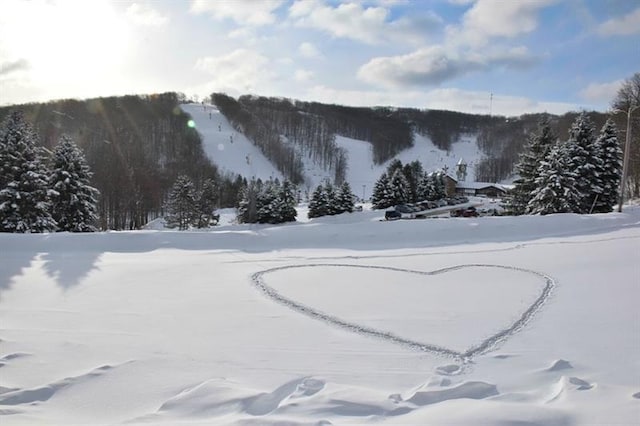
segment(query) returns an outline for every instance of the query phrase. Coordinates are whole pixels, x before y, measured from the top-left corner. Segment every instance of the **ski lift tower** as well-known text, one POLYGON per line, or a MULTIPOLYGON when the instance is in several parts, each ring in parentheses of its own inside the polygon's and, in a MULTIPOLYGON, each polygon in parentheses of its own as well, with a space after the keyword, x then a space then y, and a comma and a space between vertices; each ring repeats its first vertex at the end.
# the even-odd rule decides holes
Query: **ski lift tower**
POLYGON ((458 182, 462 182, 466 181, 467 171, 467 163, 461 157, 456 166, 456 175, 458 182))

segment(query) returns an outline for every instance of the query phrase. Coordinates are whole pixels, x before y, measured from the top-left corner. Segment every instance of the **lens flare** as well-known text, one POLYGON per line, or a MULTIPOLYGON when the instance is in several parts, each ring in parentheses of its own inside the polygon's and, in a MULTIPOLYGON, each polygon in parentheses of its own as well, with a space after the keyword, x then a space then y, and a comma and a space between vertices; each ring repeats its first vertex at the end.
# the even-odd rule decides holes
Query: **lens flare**
POLYGON ((195 122, 192 120, 188 120, 187 125, 190 128, 195 128, 196 126, 195 122))

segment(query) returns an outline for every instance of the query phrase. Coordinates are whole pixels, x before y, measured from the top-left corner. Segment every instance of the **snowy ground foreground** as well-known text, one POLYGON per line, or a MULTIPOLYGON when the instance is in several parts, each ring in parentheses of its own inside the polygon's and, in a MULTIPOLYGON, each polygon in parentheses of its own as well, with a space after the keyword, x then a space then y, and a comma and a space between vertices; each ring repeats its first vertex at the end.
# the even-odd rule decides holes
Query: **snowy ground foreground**
POLYGON ((140 424, 325 425, 360 424, 551 425, 638 424, 640 413, 639 277, 640 207, 630 207, 623 214, 437 219, 379 222, 380 212, 367 211, 279 226, 227 225, 208 232, 143 231, 90 234, 0 235, 0 425, 47 424, 140 424))
MULTIPOLYGON (((213 104, 183 104, 182 109, 191 115, 198 131, 202 136, 205 153, 221 170, 238 174, 248 178, 255 177, 265 180, 272 176, 282 178, 280 173, 255 145, 235 129, 213 104)), ((475 169, 483 154, 477 145, 475 135, 463 135, 457 142, 453 143, 450 152, 441 150, 434 145, 429 138, 415 133, 414 146, 401 152, 397 157, 405 164, 419 159, 426 171, 432 172, 447 167, 451 175, 455 177, 456 164, 462 158, 468 163, 467 181, 474 181, 475 169)), ((355 195, 367 199, 371 196, 374 184, 392 160, 380 165, 374 165, 372 145, 368 142, 337 135, 336 144, 347 151, 348 163, 346 179, 350 184, 355 195)), ((303 157, 305 174, 307 181, 301 189, 311 191, 325 179, 333 180, 333 172, 325 170, 314 164, 310 159, 303 157)))

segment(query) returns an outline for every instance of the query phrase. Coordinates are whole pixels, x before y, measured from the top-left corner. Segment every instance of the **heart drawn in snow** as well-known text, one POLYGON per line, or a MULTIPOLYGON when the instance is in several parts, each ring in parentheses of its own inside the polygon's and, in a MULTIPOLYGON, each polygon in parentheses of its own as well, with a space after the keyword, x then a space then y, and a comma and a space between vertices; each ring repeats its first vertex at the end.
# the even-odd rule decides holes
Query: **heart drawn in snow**
MULTIPOLYGON (((465 264, 426 272, 394 267, 345 264, 306 264, 277 267, 257 272, 251 278, 254 285, 271 299, 309 317, 328 323, 358 334, 374 337, 415 349, 465 361, 492 350, 525 327, 541 309, 552 293, 555 283, 551 277, 536 271, 509 266, 486 264, 465 264), (385 306, 374 306, 374 318, 347 320, 350 315, 345 301, 342 305, 342 314, 329 313, 317 308, 324 296, 328 309, 336 309, 340 300, 348 300, 357 311, 362 308, 361 302, 367 303, 369 293, 376 293, 384 299, 382 303, 393 303, 395 292, 405 293, 400 309, 413 305, 413 311, 407 313, 401 329, 406 330, 412 316, 426 317, 430 320, 441 321, 445 328, 458 321, 467 331, 460 334, 467 336, 469 329, 475 330, 485 321, 484 316, 498 315, 488 332, 479 332, 484 339, 465 349, 455 349, 429 341, 441 339, 451 341, 453 336, 447 336, 442 327, 431 322, 424 331, 418 327, 419 338, 407 337, 389 330, 385 325, 385 306), (482 309, 483 300, 494 300, 484 306, 485 313, 478 314, 472 304, 482 309), (269 285, 265 280, 265 275, 270 275, 281 285, 269 285), (421 288, 432 292, 422 307, 423 296, 421 288), (353 271, 344 275, 346 269, 359 270, 355 281, 353 271), (521 288, 528 281, 528 292, 522 293, 521 288), (283 295, 287 293, 294 293, 293 297, 283 295), (284 287, 285 291, 279 290, 275 287, 284 287), (316 269, 312 275, 308 269, 316 269), (342 292, 338 295, 330 289, 342 292), (463 276, 455 276, 463 271, 463 276)), ((453 327, 451 334, 457 333, 453 327)), ((410 324, 415 330, 416 324, 410 324)), ((464 341, 463 346, 470 344, 464 341)))

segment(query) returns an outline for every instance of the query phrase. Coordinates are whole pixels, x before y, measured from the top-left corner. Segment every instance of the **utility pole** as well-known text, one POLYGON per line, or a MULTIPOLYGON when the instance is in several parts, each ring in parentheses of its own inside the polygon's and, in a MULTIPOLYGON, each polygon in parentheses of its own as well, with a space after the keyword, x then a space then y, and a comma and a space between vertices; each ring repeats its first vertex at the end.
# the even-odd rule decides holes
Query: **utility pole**
POLYGON ((627 116, 627 124, 624 155, 623 163, 622 178, 620 184, 619 193, 619 197, 618 212, 622 212, 622 207, 624 199, 624 190, 628 172, 628 165, 630 156, 631 140, 631 116, 632 112, 639 108, 640 105, 633 106, 629 106, 627 110, 615 109, 613 113, 626 112, 627 116))
POLYGON ((493 94, 491 91, 490 96, 490 118, 492 115, 492 104, 493 94))

